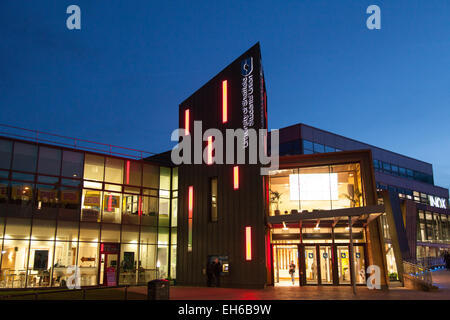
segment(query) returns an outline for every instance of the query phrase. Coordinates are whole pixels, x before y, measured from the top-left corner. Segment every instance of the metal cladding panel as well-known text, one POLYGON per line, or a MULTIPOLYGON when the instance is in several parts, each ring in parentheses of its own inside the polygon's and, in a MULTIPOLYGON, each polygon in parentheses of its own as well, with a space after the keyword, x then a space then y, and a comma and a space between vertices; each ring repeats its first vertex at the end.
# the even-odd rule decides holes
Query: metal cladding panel
MULTIPOLYGON (((233 190, 233 164, 214 164, 210 165, 204 164, 183 164, 179 168, 178 242, 177 257, 177 283, 188 285, 206 285, 207 278, 205 273, 208 255, 228 256, 229 266, 229 274, 222 277, 222 285, 229 287, 263 287, 267 279, 265 261, 265 227, 264 178, 260 174, 260 164, 239 164, 239 189, 233 190), (210 180, 213 176, 218 178, 218 222, 210 222, 210 180), (187 194, 189 186, 193 186, 194 192, 192 251, 188 253, 188 201, 187 194), (245 226, 252 226, 252 260, 246 262, 245 226)), ((215 128, 220 130, 244 128, 245 124, 254 129, 267 128, 265 88, 260 61, 261 59, 259 45, 257 43, 182 103, 179 108, 179 120, 180 128, 184 128, 184 115, 186 109, 190 109, 191 135, 193 140, 203 140, 193 132, 193 121, 202 121, 203 133, 206 129, 215 128), (226 123, 222 122, 223 80, 227 81, 228 110, 226 123), (253 111, 250 110, 251 94, 253 101, 253 111), (254 87, 250 91, 250 81, 254 87), (246 88, 247 98, 243 95, 246 88)), ((234 150, 244 144, 237 142, 234 150)), ((202 149, 206 147, 206 142, 202 142, 202 149)))

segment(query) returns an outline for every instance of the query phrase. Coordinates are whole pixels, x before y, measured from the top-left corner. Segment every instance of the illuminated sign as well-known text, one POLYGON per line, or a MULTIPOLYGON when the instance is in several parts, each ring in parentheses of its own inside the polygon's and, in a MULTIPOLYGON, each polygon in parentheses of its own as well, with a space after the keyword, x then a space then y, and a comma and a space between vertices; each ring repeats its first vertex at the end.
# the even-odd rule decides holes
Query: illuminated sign
POLYGON ((446 199, 429 195, 430 206, 436 207, 438 208, 447 209, 446 200, 446 199))
POLYGON ((338 174, 336 173, 324 174, 289 174, 290 198, 291 201, 306 200, 314 201, 327 200, 325 201, 338 200, 338 174))
POLYGON ((253 127, 254 123, 254 96, 253 69, 253 57, 249 57, 249 58, 242 60, 241 63, 242 87, 241 85, 242 100, 241 104, 242 108, 243 118, 242 123, 242 127, 244 131, 244 139, 243 144, 244 148, 247 148, 249 143, 248 140, 248 128, 253 127))

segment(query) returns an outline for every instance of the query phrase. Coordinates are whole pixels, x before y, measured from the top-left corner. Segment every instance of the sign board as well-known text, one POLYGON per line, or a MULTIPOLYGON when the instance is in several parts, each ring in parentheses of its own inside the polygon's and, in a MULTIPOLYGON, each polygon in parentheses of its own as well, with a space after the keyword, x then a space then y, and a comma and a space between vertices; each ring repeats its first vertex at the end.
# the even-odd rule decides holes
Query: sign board
POLYGON ((430 206, 445 209, 447 209, 447 206, 446 199, 444 198, 437 197, 429 195, 428 197, 429 197, 430 206))

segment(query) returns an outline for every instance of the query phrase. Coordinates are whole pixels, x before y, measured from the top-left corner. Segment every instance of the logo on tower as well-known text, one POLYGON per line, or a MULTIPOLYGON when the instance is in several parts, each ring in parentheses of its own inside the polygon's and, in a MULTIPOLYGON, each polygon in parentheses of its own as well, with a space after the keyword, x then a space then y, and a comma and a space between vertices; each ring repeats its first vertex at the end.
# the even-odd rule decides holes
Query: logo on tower
POLYGON ((243 76, 247 76, 251 74, 253 70, 253 58, 251 57, 248 58, 241 61, 241 73, 243 76))

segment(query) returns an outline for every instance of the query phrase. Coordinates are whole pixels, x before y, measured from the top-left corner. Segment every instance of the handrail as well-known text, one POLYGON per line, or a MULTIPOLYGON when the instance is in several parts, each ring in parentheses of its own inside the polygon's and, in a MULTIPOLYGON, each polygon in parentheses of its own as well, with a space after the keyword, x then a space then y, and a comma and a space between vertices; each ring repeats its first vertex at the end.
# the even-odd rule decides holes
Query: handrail
POLYGON ((136 159, 141 159, 156 154, 156 153, 125 147, 117 146, 109 144, 65 136, 61 135, 37 130, 33 130, 5 124, 0 124, 3 129, 0 134, 9 137, 18 137, 30 141, 48 143, 60 146, 83 150, 89 150, 112 155, 116 155, 136 159), (64 140, 62 141, 56 141, 56 138, 64 140), (53 137, 53 141, 52 138, 45 138, 46 136, 53 137))
POLYGON ((425 282, 426 284, 431 286, 432 284, 432 274, 429 268, 421 265, 406 261, 403 261, 403 265, 404 273, 412 277, 417 280, 425 282))

